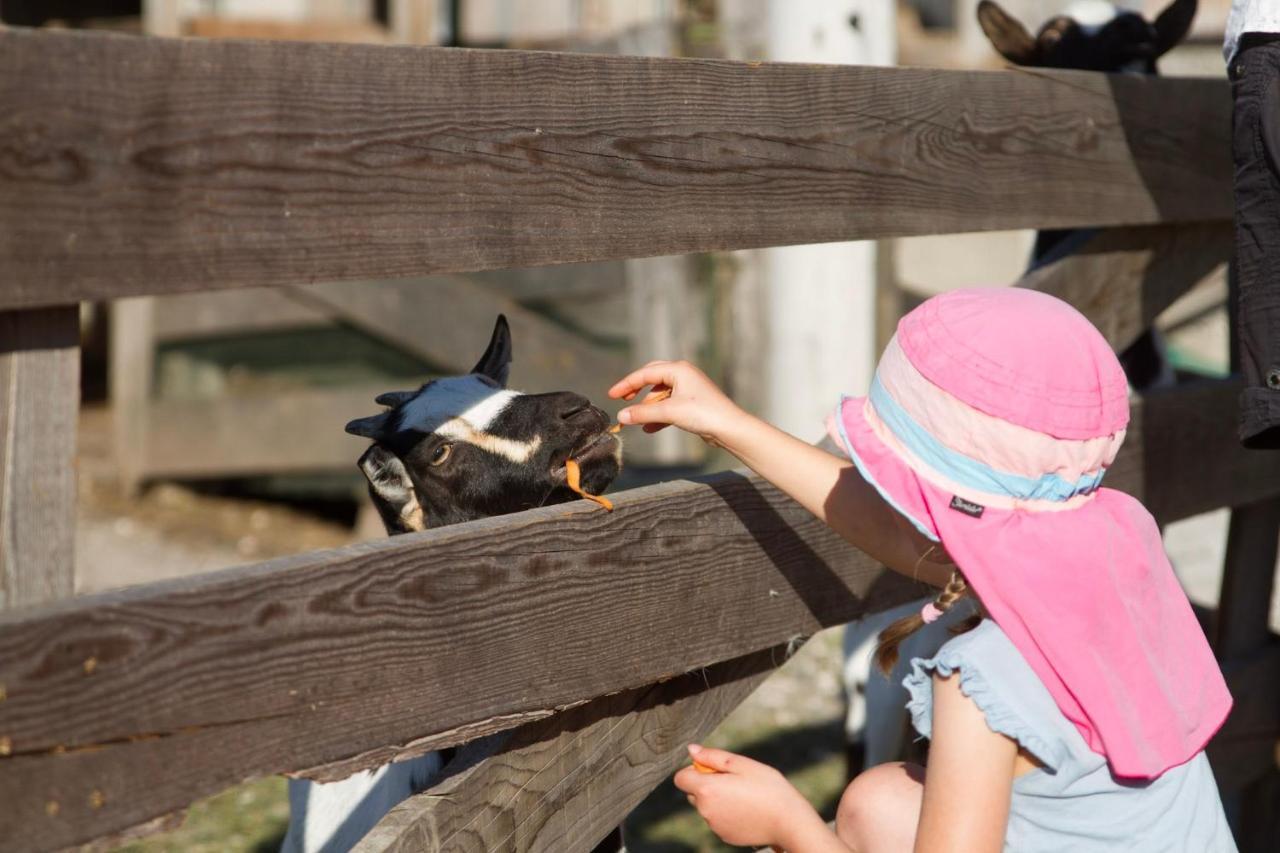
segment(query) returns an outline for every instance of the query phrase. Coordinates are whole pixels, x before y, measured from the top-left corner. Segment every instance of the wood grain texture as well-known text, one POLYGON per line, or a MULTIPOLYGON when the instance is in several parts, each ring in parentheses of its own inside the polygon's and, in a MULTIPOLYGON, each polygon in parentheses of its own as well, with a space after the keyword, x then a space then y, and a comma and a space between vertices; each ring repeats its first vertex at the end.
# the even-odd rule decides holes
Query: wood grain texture
POLYGON ((1096 325, 1116 351, 1123 351, 1139 337, 1163 310, 1230 257, 1235 244, 1231 222, 1173 225, 1103 229, 1085 241, 1076 251, 1028 272, 1017 285, 1050 293, 1071 303, 1096 325))
POLYGON ((353 853, 449 853, 453 851, 547 853, 589 851, 658 784, 689 760, 684 745, 703 739, 788 656, 785 645, 683 675, 665 682, 604 697, 556 716, 464 746, 446 779, 394 808, 355 849, 353 853))
POLYGON ((1237 379, 1196 381, 1149 393, 1132 405, 1127 438, 1104 484, 1137 496, 1161 525, 1220 507, 1249 503, 1280 493, 1280 454, 1264 454, 1241 448, 1235 430, 1235 403, 1242 385, 1237 379))
POLYGON ((1224 220, 1230 217, 1229 96, 1226 81, 1040 71, 972 72, 381 46, 165 39, 9 30, 0 38, 0 308, 150 293, 385 277, 950 231, 1224 220))
POLYGON ((37 604, 71 596, 74 588, 74 552, 76 513, 76 440, 79 397, 79 312, 77 306, 23 311, 0 311, 0 610, 37 604))
MULTIPOLYGON (((320 779, 520 725, 605 694, 654 682, 787 641, 901 600, 901 586, 802 509, 752 477, 730 472, 699 482, 681 481, 619 494, 612 515, 589 505, 568 505, 98 595, 22 613, 0 614, 0 678, 9 696, 0 706, 0 736, 10 737, 13 755, 0 761, 0 796, 13 807, 0 812, 0 836, 57 846, 135 824, 250 776, 311 768, 320 779), (56 822, 43 817, 46 801, 82 802, 97 781, 116 808, 96 814, 65 808, 56 822)), ((1257 500, 1280 489, 1280 456, 1240 450, 1229 412, 1238 384, 1218 381, 1137 402, 1130 435, 1108 479, 1110 486, 1136 493, 1163 523, 1226 504, 1257 500)))
POLYGON ((53 848, 134 824, 250 776, 334 763, 329 776, 518 725, 595 697, 660 680, 814 632, 904 599, 901 583, 881 577, 876 564, 839 540, 807 512, 744 476, 729 473, 705 483, 674 482, 621 495, 611 516, 590 505, 562 506, 317 554, 83 598, 41 612, 0 616, 0 676, 9 696, 0 706, 0 732, 12 743, 12 756, 0 760, 0 837, 53 848), (115 807, 95 813, 81 807, 95 785, 115 807), (56 822, 44 815, 48 801, 63 803, 56 822))

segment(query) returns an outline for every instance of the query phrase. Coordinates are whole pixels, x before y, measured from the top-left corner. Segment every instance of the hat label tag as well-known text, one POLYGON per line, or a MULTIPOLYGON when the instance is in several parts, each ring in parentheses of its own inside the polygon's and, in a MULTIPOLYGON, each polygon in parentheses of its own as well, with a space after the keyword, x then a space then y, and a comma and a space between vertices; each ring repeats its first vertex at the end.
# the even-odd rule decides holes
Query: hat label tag
POLYGON ((985 510, 984 506, 964 499, 954 494, 950 504, 950 508, 975 518, 980 518, 985 510))

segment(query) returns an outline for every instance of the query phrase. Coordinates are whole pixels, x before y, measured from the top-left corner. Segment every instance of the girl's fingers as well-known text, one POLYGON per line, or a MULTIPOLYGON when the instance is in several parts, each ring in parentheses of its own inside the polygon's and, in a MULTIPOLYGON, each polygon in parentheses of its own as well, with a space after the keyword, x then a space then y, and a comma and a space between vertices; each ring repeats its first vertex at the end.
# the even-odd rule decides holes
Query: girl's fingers
POLYGON ((742 756, 723 750, 705 747, 695 744, 690 744, 688 750, 691 757, 698 763, 718 772, 724 773, 742 769, 744 763, 750 761, 742 756))
POLYGON ((647 425, 654 424, 666 425, 672 422, 673 414, 670 403, 665 400, 661 402, 649 403, 643 402, 620 410, 618 414, 618 421, 624 425, 643 424, 647 425))
POLYGON ((616 399, 621 398, 630 399, 638 392, 648 385, 673 385, 674 377, 670 368, 671 362, 652 362, 627 375, 613 385, 608 392, 608 397, 616 399))

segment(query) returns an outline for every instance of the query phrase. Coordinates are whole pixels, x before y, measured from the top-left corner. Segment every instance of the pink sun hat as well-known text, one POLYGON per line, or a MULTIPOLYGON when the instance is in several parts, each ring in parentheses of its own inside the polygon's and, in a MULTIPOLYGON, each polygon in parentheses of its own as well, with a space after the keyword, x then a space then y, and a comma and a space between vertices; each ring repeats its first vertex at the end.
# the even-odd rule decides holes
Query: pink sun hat
POLYGON ((1129 415, 1127 382, 1119 362, 1101 334, 1068 303, 1035 291, 1007 288, 952 291, 928 300, 902 319, 879 364, 867 397, 843 399, 827 426, 867 481, 925 536, 944 545, 992 618, 1016 646, 1092 750, 1104 755, 1118 778, 1149 779, 1196 756, 1223 722, 1232 704, 1222 674, 1169 564, 1155 520, 1134 497, 1099 485, 1124 438, 1129 415))

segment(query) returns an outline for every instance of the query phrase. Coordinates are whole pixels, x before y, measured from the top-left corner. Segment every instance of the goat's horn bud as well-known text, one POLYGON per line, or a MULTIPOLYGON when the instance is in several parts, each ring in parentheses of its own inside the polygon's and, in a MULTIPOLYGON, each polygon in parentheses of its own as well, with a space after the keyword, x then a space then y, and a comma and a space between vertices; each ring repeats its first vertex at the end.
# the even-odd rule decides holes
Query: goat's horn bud
POLYGON ((375 402, 379 405, 390 407, 394 407, 402 404, 413 398, 417 395, 418 391, 392 391, 381 394, 375 398, 375 402))
POLYGON ((383 436, 387 423, 387 412, 350 421, 345 428, 346 433, 376 440, 383 436))

